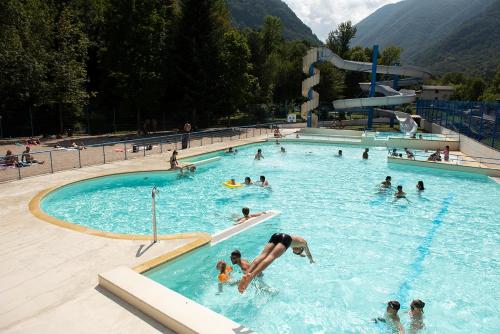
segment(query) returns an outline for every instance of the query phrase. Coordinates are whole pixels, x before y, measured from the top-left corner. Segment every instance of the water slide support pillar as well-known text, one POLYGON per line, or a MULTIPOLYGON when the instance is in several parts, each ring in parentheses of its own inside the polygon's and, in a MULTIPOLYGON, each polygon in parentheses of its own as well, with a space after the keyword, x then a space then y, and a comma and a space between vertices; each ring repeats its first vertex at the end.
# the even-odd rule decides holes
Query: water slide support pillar
MULTIPOLYGON (((370 91, 369 97, 374 97, 375 95, 376 86, 377 70, 378 54, 379 48, 378 44, 373 46, 372 67, 372 73, 370 91)), ((374 108, 370 106, 368 114, 368 120, 367 129, 372 131, 373 127, 373 120, 374 108)))
MULTIPOLYGON (((312 111, 309 111, 307 115, 307 121, 306 119, 307 125, 307 127, 310 128, 312 127, 312 111)), ((309 75, 310 77, 314 76, 314 63, 310 65, 309 70, 309 75)), ((309 101, 313 100, 313 91, 312 87, 311 87, 308 92, 308 97, 309 101)))
MULTIPOLYGON (((395 90, 399 90, 399 75, 393 75, 393 83, 392 88, 395 90)), ((392 128, 394 127, 394 123, 395 117, 391 117, 390 120, 390 127, 392 128)), ((400 63, 396 63, 392 66, 400 66, 400 63)), ((390 109, 395 110, 396 110, 395 106, 394 106, 390 109)))

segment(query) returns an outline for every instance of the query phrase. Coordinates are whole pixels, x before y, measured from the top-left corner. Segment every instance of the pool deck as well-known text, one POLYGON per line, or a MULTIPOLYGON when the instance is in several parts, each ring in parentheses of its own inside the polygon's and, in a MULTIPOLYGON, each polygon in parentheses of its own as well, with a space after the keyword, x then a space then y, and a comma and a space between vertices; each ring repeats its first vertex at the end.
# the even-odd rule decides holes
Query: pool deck
MULTIPOLYGON (((166 170, 170 152, 142 158, 71 170, 0 184, 0 240, 3 250, 0 254, 1 273, 0 278, 0 333, 25 333, 40 332, 63 333, 71 332, 86 333, 93 332, 116 333, 132 332, 149 333, 172 333, 169 330, 101 288, 97 284, 98 274, 120 266, 133 267, 194 241, 194 239, 162 240, 152 246, 148 240, 124 240, 99 237, 56 226, 40 220, 28 210, 28 204, 33 197, 45 189, 82 179, 116 173, 147 170, 166 170)), ((213 144, 179 151, 180 158, 265 140, 266 135, 256 137, 213 144)))

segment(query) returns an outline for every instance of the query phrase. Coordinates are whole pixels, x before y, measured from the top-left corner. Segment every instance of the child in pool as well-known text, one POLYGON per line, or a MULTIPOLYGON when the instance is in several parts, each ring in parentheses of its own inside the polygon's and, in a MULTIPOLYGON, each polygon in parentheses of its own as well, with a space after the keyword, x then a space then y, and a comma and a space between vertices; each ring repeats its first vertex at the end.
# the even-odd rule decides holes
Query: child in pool
POLYGON ((222 261, 218 261, 216 265, 216 268, 219 272, 218 277, 218 281, 222 283, 225 283, 229 281, 231 272, 233 271, 232 267, 226 264, 226 262, 222 261))

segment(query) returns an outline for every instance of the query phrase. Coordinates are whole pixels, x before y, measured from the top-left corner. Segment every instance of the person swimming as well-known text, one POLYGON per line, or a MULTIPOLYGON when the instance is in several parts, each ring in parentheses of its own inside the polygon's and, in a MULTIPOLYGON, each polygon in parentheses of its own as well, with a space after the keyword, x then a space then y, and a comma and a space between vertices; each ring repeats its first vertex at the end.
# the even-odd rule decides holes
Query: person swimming
POLYGON ((338 154, 335 156, 339 157, 343 157, 342 156, 343 153, 342 150, 338 150, 338 154))
POLYGON ((397 191, 395 193, 395 198, 396 200, 401 198, 405 198, 406 200, 406 194, 403 190, 403 187, 400 185, 397 186, 397 191))
POLYGON ((265 176, 261 175, 260 178, 259 182, 258 180, 258 185, 262 186, 263 187, 268 187, 269 185, 268 181, 266 180, 265 176))
POLYGON ((216 265, 216 269, 220 271, 219 272, 218 278, 219 282, 224 283, 228 282, 230 279, 230 274, 233 270, 232 267, 227 265, 225 261, 218 261, 216 265))
POLYGON ((414 154, 415 153, 411 152, 408 148, 405 148, 404 150, 406 154, 408 159, 415 159, 414 154))
POLYGON ((404 334, 404 329, 401 323, 400 318, 398 314, 400 307, 400 303, 397 301, 388 301, 386 309, 386 313, 384 317, 380 317, 373 319, 375 323, 380 322, 388 324, 393 330, 393 332, 397 332, 399 334, 404 334))
POLYGON ((362 157, 364 159, 368 159, 369 155, 368 156, 369 149, 367 148, 365 148, 365 152, 364 150, 362 157))
POLYGON ((238 285, 238 291, 242 293, 244 292, 252 280, 261 273, 278 258, 284 254, 289 247, 292 247, 293 253, 301 257, 308 256, 310 263, 315 263, 309 249, 307 241, 303 238, 299 236, 294 236, 283 233, 274 233, 271 237, 258 257, 254 259, 250 266, 243 276, 238 285))
POLYGON ((417 190, 420 191, 424 191, 425 189, 423 181, 418 181, 418 182, 416 186, 417 190))
POLYGON ((422 301, 418 299, 411 301, 409 314, 410 318, 410 329, 413 331, 417 331, 423 329, 425 325, 424 326, 423 318, 425 303, 422 301))
POLYGON ((235 250, 230 254, 231 263, 240 267, 243 272, 246 272, 250 266, 249 262, 247 260, 243 259, 242 258, 241 252, 239 250, 235 250))
POLYGON ((243 217, 239 218, 234 225, 238 225, 252 218, 254 218, 262 215, 266 213, 264 212, 266 211, 252 214, 250 214, 250 209, 247 207, 243 207, 242 210, 243 217))
POLYGON ((264 156, 262 154, 262 150, 260 149, 259 148, 254 158, 254 160, 259 160, 264 159, 264 156))
POLYGON ((283 147, 281 147, 281 153, 286 153, 286 149, 283 147))
POLYGON ((225 151, 225 153, 232 154, 236 153, 234 149, 233 151, 233 147, 229 147, 228 150, 225 151))
POLYGON ((383 188, 390 188, 392 187, 391 182, 392 179, 391 176, 386 176, 385 181, 381 182, 380 187, 383 188))
POLYGON ((253 185, 253 183, 250 177, 246 176, 248 177, 245 177, 244 184, 247 185, 253 185))

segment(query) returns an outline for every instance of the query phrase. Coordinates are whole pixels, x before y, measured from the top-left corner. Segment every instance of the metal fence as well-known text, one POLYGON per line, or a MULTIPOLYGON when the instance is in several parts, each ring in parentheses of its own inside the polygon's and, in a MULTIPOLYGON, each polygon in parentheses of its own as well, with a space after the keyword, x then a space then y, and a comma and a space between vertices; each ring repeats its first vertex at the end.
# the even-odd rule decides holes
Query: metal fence
POLYGON ((13 154, 0 156, 0 182, 4 182, 61 171, 89 166, 104 164, 115 161, 132 159, 157 154, 161 154, 168 151, 204 146, 222 142, 228 142, 267 134, 272 132, 274 127, 284 128, 286 124, 277 122, 246 126, 178 134, 101 143, 99 144, 64 147, 41 151, 32 151, 27 154, 13 154))
POLYGON ((484 144, 500 150, 500 103, 471 102, 459 101, 419 100, 418 100, 417 103, 417 114, 429 121, 474 139, 484 144))

